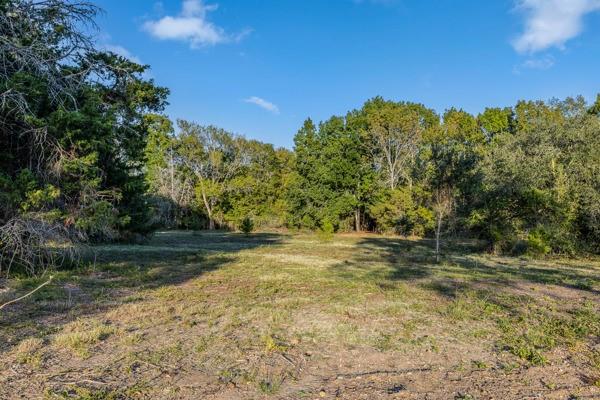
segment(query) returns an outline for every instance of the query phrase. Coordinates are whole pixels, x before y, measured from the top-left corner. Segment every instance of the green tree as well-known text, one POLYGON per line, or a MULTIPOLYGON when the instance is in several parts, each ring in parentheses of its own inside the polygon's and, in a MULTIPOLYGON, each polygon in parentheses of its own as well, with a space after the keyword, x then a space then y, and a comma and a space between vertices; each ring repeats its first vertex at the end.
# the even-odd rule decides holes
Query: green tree
POLYGON ((233 225, 237 225, 248 216, 252 217, 258 226, 265 226, 280 227, 284 225, 287 217, 287 205, 285 201, 285 195, 288 185, 288 181, 291 170, 293 159, 292 153, 284 149, 274 149, 272 145, 253 140, 244 140, 240 143, 244 148, 245 159, 239 171, 233 179, 228 183, 225 195, 225 203, 224 207, 225 219, 233 225))
POLYGON ((246 156, 244 152, 243 139, 215 126, 202 126, 179 119, 178 124, 181 132, 178 152, 184 167, 196 177, 196 191, 198 200, 205 210, 209 223, 209 230, 215 229, 217 216, 222 223, 222 215, 224 195, 230 182, 239 172, 246 156))
POLYGON ((514 134, 506 134, 499 136, 481 164, 484 181, 482 196, 485 200, 485 206, 473 213, 473 221, 485 231, 499 250, 523 251, 528 249, 535 253, 555 252, 572 253, 583 247, 597 250, 598 228, 598 205, 600 182, 598 178, 600 143, 596 133, 600 123, 597 117, 589 114, 583 99, 568 99, 564 102, 542 103, 520 103, 521 122, 514 134))
MULTIPOLYGON (((74 240, 101 240, 124 239, 148 232, 151 227, 146 199, 145 164, 144 152, 148 133, 143 120, 147 113, 162 111, 168 91, 143 76, 147 68, 110 52, 99 51, 88 33, 93 26, 97 8, 86 2, 3 0, 0 15, 0 51, 3 60, 0 64, 0 138, 0 184, 4 201, 0 204, 0 251, 8 260, 47 252, 49 241, 68 243, 74 240), (19 237, 29 243, 39 243, 31 252, 23 252, 22 242, 12 241, 19 250, 6 244, 2 237, 16 227, 20 227, 19 237), (61 232, 58 238, 53 232, 61 232)), ((22 265, 31 265, 32 261, 21 258, 22 265)))
POLYGON ((508 108, 487 108, 477 117, 477 121, 488 142, 492 140, 497 135, 510 132, 513 128, 514 121, 513 120, 513 113, 512 109, 507 107, 508 108))
POLYGON ((146 168, 146 181, 151 192, 165 193, 165 187, 174 186, 175 177, 174 162, 174 149, 175 143, 173 135, 174 130, 172 122, 165 116, 157 114, 149 114, 144 117, 144 123, 148 133, 147 143, 145 148, 146 168))
POLYGON ((365 138, 369 143, 374 163, 380 171, 387 187, 393 190, 400 184, 407 184, 411 186, 413 182, 412 171, 424 133, 437 124, 438 118, 435 112, 420 104, 400 102, 385 101, 380 96, 366 102, 361 111, 364 116, 365 128, 365 138))
POLYGON ((372 183, 372 173, 359 127, 360 123, 352 113, 345 117, 333 117, 319 125, 318 133, 311 120, 307 120, 296 136, 296 176, 290 195, 290 205, 297 225, 315 229, 327 220, 338 228, 351 217, 354 230, 362 230, 362 215, 366 207, 366 199, 372 183))
POLYGON ((320 160, 320 143, 317 133, 317 129, 312 120, 307 119, 294 138, 295 145, 294 150, 295 155, 293 169, 293 173, 290 180, 290 184, 287 194, 287 198, 291 212, 289 218, 289 224, 298 227, 302 226, 311 229, 316 229, 321 218, 320 212, 325 202, 326 196, 325 189, 318 180, 319 172, 318 172, 320 160))

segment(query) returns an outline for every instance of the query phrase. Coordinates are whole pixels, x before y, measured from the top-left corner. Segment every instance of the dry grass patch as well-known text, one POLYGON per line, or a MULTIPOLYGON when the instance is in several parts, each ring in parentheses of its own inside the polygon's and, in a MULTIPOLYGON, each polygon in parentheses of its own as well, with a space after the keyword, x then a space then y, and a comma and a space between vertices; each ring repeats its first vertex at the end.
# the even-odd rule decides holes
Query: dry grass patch
POLYGON ((91 348, 98 343, 106 339, 117 331, 115 327, 99 321, 91 320, 77 320, 65 326, 62 333, 55 335, 54 342, 57 346, 70 349, 76 354, 83 358, 89 357, 91 348))
POLYGON ((38 338, 29 338, 20 342, 15 351, 16 361, 21 364, 26 364, 32 367, 39 367, 43 359, 44 340, 38 338))

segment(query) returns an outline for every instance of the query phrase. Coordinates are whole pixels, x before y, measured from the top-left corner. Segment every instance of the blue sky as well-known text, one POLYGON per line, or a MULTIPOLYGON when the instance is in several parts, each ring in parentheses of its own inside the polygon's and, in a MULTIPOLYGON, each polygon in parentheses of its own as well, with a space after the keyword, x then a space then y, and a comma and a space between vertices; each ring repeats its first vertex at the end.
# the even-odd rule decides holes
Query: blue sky
POLYGON ((519 99, 546 99, 582 94, 591 101, 600 89, 600 0, 219 0, 210 1, 190 0, 96 0, 105 13, 99 17, 98 42, 105 47, 151 66, 150 76, 159 84, 171 88, 167 113, 172 119, 183 118, 203 124, 213 124, 249 137, 291 148, 294 134, 307 116, 319 121, 361 106, 364 101, 377 95, 390 99, 420 102, 441 112, 452 105, 476 114, 488 106, 511 106, 519 99))

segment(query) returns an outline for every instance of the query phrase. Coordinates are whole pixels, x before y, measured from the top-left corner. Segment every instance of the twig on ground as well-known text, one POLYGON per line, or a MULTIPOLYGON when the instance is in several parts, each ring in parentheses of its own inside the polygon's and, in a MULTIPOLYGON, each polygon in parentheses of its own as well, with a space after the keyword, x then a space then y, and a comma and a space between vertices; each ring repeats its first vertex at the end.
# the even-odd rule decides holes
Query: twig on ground
POLYGON ((398 370, 378 370, 365 372, 345 374, 338 374, 336 378, 354 378, 362 376, 374 375, 381 374, 403 374, 415 372, 426 372, 432 369, 428 367, 423 368, 417 368, 398 370))
POLYGON ((53 382, 56 383, 66 385, 79 385, 83 383, 86 383, 96 385, 106 385, 110 384, 105 382, 89 379, 80 379, 82 380, 64 382, 60 381, 53 382))
POLYGON ((18 298, 12 300, 1 305, 0 306, 0 310, 11 304, 15 303, 24 299, 30 296, 45 286, 52 282, 54 276, 50 276, 49 280, 43 283, 33 290, 26 294, 18 298))
POLYGON ((293 366, 296 367, 298 366, 285 354, 279 353, 284 360, 285 360, 293 366))

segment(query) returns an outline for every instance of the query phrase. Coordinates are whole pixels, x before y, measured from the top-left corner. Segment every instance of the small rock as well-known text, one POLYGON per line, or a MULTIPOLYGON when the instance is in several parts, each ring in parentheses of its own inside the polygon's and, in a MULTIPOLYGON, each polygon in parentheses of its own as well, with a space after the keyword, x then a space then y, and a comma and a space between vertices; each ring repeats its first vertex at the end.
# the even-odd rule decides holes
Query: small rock
POLYGON ((398 393, 402 391, 406 390, 406 386, 402 384, 400 384, 396 385, 392 386, 394 387, 388 388, 387 393, 389 394, 393 394, 398 393))

